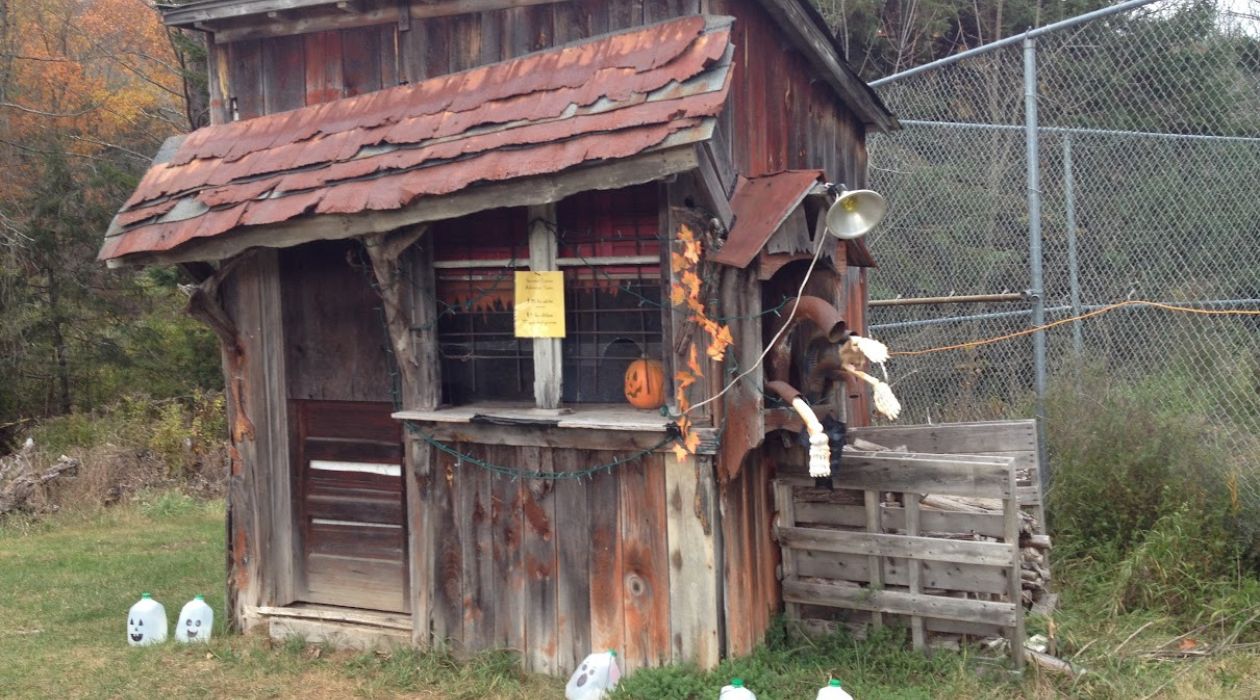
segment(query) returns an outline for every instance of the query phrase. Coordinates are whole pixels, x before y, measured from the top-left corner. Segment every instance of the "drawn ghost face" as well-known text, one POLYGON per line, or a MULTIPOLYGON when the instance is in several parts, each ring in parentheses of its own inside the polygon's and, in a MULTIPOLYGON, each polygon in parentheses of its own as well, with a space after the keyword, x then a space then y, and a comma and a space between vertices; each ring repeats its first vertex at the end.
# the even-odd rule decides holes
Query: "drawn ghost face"
POLYGON ((142 644, 145 638, 144 620, 134 614, 129 617, 128 624, 128 633, 130 641, 135 644, 142 644))
POLYGON ((202 624, 202 620, 186 619, 183 631, 185 638, 190 641, 195 640, 199 635, 202 624))
POLYGON ((572 680, 574 686, 580 688, 584 686, 593 674, 587 663, 584 661, 574 674, 572 680))

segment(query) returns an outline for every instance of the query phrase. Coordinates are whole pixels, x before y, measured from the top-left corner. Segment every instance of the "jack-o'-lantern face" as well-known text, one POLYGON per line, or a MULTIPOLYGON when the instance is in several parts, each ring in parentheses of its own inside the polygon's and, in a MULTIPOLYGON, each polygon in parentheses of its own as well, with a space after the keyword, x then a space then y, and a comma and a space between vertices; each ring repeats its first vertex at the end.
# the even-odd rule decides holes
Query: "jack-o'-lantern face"
POLYGON ((633 407, 650 410, 659 408, 665 403, 664 382, 664 372, 662 364, 656 360, 644 358, 631 362, 624 375, 624 392, 627 400, 633 407))

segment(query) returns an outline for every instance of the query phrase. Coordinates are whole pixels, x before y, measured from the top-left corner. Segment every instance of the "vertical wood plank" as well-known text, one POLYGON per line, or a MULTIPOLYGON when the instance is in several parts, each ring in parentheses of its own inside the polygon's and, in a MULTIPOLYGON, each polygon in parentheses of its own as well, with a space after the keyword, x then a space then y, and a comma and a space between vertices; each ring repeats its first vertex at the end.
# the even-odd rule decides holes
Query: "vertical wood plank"
POLYGON ((1025 625, 1024 608, 1022 600, 1021 553, 1019 542, 1020 528, 1020 509, 1014 459, 1008 462, 1007 477, 1007 494, 1004 500, 1004 538, 1011 549, 1011 566, 1008 572, 1010 602, 1014 604, 1015 614, 1015 625, 1010 631, 1009 645, 1015 670, 1023 670, 1025 662, 1024 646, 1025 638, 1025 625))
MULTIPOLYGON (((881 532, 880 495, 878 491, 866 490, 864 494, 864 500, 866 520, 866 531, 873 533, 881 532)), ((883 565, 882 558, 876 555, 872 555, 868 557, 869 567, 869 586, 875 590, 882 590, 884 586, 883 565)), ((883 626, 883 615, 879 612, 873 612, 871 616, 873 626, 879 628, 883 626)))
POLYGON ((491 520, 492 476, 487 472, 467 464, 455 474, 459 492, 459 518, 463 524, 462 533, 463 642, 466 650, 474 651, 493 647, 495 624, 495 600, 497 589, 491 545, 494 537, 491 520))
POLYGON ((381 71, 380 80, 382 87, 387 88, 399 85, 400 73, 399 32, 396 24, 388 24, 377 27, 378 37, 377 43, 380 50, 380 60, 381 71))
POLYGON ((266 113, 270 114, 299 108, 305 104, 305 55, 304 40, 299 36, 275 37, 263 43, 263 71, 265 106, 266 113))
POLYGON ((427 71, 426 78, 449 74, 451 70, 451 18, 433 18, 413 26, 412 32, 418 31, 423 33, 426 38, 425 50, 425 64, 427 71))
POLYGON ((427 53, 428 41, 426 32, 422 23, 417 22, 412 25, 411 29, 398 32, 398 50, 399 54, 398 63, 400 72, 399 79, 404 84, 413 84, 421 81, 429 76, 429 69, 427 63, 427 53))
MULTIPOLYGON (((584 657, 593 650, 591 643, 591 587, 592 539, 587 500, 590 483, 573 480, 563 480, 556 483, 555 510, 558 525, 555 529, 557 549, 557 635, 558 641, 556 669, 560 675, 572 673, 584 657)), ((553 454, 553 466, 556 472, 575 472, 586 466, 579 458, 581 452, 574 450, 555 450, 553 454)))
MULTIPOLYGON (((459 649, 462 645, 462 611, 463 597, 462 574, 462 546, 457 519, 457 502, 455 496, 455 473, 457 469, 473 467, 456 464, 455 458, 444 453, 435 453, 436 472, 433 476, 433 487, 431 503, 432 516, 430 526, 435 533, 434 554, 435 559, 434 578, 434 590, 430 623, 435 647, 443 649, 459 649)), ((455 448, 463 450, 466 446, 456 442, 455 448)))
MULTIPOLYGON (((619 481, 624 471, 614 471, 594 476, 587 486, 589 527, 592 539, 590 553, 590 596, 591 648, 598 651, 611 650, 624 651, 623 565, 619 499, 619 481)), ((598 464, 602 453, 583 450, 582 457, 586 464, 598 464)))
POLYGON ((648 24, 665 20, 675 16, 670 0, 643 0, 643 23, 648 24))
MULTIPOLYGON (((562 338, 534 338, 532 343, 534 359, 534 393, 536 405, 540 408, 554 409, 559 407, 563 393, 562 350, 562 338)), ((557 242, 555 233, 557 229, 556 206, 553 202, 547 204, 528 207, 530 266, 531 271, 556 271, 557 242)))
POLYGON ((710 497, 715 476, 708 457, 691 456, 681 462, 673 453, 665 455, 665 486, 667 497, 667 536, 669 551, 669 601, 672 663, 694 663, 705 669, 714 667, 720 658, 719 621, 720 616, 719 591, 720 582, 715 539, 715 504, 710 497))
POLYGON ((228 46, 229 62, 229 103, 235 99, 235 118, 243 120, 263 115, 265 111, 265 102, 263 98, 262 55, 259 40, 249 40, 232 43, 228 46))
POLYGON ((344 82, 342 71, 342 48, 340 35, 336 30, 305 35, 306 105, 313 105, 341 98, 344 82))
POLYGON ((464 14, 452 17, 450 22, 451 40, 451 61, 450 68, 451 72, 463 71, 482 64, 482 42, 484 38, 481 31, 481 14, 464 14))
POLYGON ((661 666, 668 659, 670 652, 669 568, 666 545, 665 481, 663 456, 653 455, 621 467, 620 492, 625 613, 625 652, 623 656, 627 674, 638 668, 661 666))
POLYGON ((725 625, 726 643, 725 652, 728 656, 748 654, 753 648, 753 635, 748 613, 753 600, 752 575, 752 559, 748 520, 751 516, 747 508, 746 492, 748 476, 746 469, 741 468, 737 477, 724 484, 721 490, 721 508, 725 625))
POLYGON ((480 23, 480 54, 479 61, 480 65, 486 65, 504 60, 503 49, 503 40, 505 13, 501 11, 481 12, 480 23))
MULTIPOLYGON (((520 484, 512 479, 495 476, 492 480, 492 519, 494 526, 492 549, 497 587, 495 594, 495 625, 494 646, 525 653, 525 585, 522 561, 522 528, 520 484)), ((524 464, 524 449, 500 446, 485 446, 484 451, 487 461, 503 465, 520 466, 524 464)))
POLYGON ((342 55, 343 95, 348 97, 378 90, 382 88, 381 77, 382 77, 380 35, 378 27, 367 27, 341 30, 339 40, 342 47, 342 55))
POLYGON ((436 580, 433 555, 436 543, 436 524, 432 513, 434 465, 432 448, 422 440, 412 437, 407 440, 407 478, 404 485, 407 504, 408 532, 408 558, 412 611, 412 642, 420 649, 429 649, 433 642, 430 632, 430 621, 432 617, 434 588, 436 580))
POLYGON ((757 606, 758 616, 758 626, 755 632, 755 643, 760 644, 764 639, 772 618, 778 613, 782 598, 776 573, 781 563, 781 553, 773 538, 773 501, 772 462, 760 453, 756 453, 756 474, 755 487, 752 494, 755 501, 756 523, 754 533, 757 549, 757 571, 760 587, 757 606))
POLYGON ((643 0, 621 0, 609 4, 610 31, 615 31, 638 26, 643 23, 643 0))
POLYGON ((207 62, 209 73, 208 87, 209 97, 209 108, 210 124, 215 125, 222 124, 231 121, 229 80, 230 76, 229 61, 229 46, 221 46, 209 41, 207 62))
MULTIPOLYGON (((525 656, 528 668, 536 673, 555 674, 557 670, 558 641, 557 608, 557 559, 555 493, 556 482, 543 480, 521 481, 523 544, 522 549, 525 583, 526 639, 525 656)), ((521 463, 531 465, 540 472, 554 473, 553 450, 534 447, 521 448, 521 463)))
POLYGON ((605 0, 576 0, 576 6, 582 25, 587 31, 586 36, 592 37, 607 33, 611 30, 610 9, 611 4, 605 0))
POLYGON ((574 1, 558 3, 553 9, 553 20, 554 44, 561 45, 591 36, 589 23, 590 15, 574 1))
MULTIPOLYGON (((775 496, 778 527, 796 527, 794 492, 793 486, 788 483, 775 483, 775 496)), ((789 581, 797 575, 795 550, 785 549, 782 555, 781 573, 783 581, 789 581)), ((790 623, 800 623, 800 604, 788 602, 785 606, 785 613, 790 623)))
MULTIPOLYGON (((911 536, 918 536, 920 532, 920 519, 919 494, 909 493, 902 493, 906 522, 906 535, 911 536)), ((921 577, 922 572, 920 560, 913 558, 906 558, 905 563, 908 573, 909 593, 916 596, 922 592, 921 577)), ((926 648, 926 633, 924 620, 921 616, 915 615, 910 618, 913 649, 922 650, 926 648)))

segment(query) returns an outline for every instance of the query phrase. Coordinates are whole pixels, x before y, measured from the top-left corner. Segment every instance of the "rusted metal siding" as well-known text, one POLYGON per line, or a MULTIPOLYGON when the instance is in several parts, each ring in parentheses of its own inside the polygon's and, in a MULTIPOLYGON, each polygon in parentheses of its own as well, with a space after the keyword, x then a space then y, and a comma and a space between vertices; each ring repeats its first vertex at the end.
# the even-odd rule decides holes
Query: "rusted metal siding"
MULTIPOLYGON (((251 120, 203 129, 188 136, 169 163, 153 166, 125 205, 99 256, 106 260, 136 253, 170 250, 190 241, 221 235, 234 229, 280 223, 307 214, 341 214, 398 209, 420 198, 450 194, 479 183, 554 173, 584 163, 626 158, 657 146, 672 135, 695 130, 722 109, 728 87, 729 26, 692 17, 431 80, 251 120)), ((314 72, 307 60, 307 95, 326 97, 327 65, 314 72)), ((253 51, 249 60, 261 64, 261 52, 253 51)))

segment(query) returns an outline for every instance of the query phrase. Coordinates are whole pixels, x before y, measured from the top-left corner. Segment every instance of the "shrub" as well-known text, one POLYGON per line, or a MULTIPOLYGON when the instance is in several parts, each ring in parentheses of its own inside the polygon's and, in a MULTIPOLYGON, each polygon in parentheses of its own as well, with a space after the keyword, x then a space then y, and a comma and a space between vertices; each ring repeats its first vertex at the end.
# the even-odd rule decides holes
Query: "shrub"
POLYGON ((1112 547, 1124 554, 1141 541, 1164 515, 1184 509, 1184 519, 1195 520, 1201 537, 1228 537, 1225 526, 1229 503, 1227 455, 1211 441, 1203 439, 1209 429, 1203 417, 1167 408, 1167 397, 1160 394, 1168 385, 1154 380, 1126 387, 1097 376, 1088 379, 1089 393, 1081 397, 1061 386, 1048 403, 1048 425, 1054 481, 1047 497, 1060 545, 1087 547, 1112 547))
POLYGON ((1047 496, 1058 558, 1066 571, 1109 572, 1100 589, 1113 613, 1143 609, 1196 618, 1205 603, 1236 583, 1246 566, 1255 567, 1254 521, 1260 509, 1247 498, 1255 493, 1250 484, 1239 487, 1240 457, 1224 448, 1219 421, 1210 422, 1184 386, 1193 379, 1180 373, 1124 384, 1092 371, 1081 382, 1089 390, 1078 393, 1075 386, 1056 386, 1047 407, 1053 481, 1047 496))

